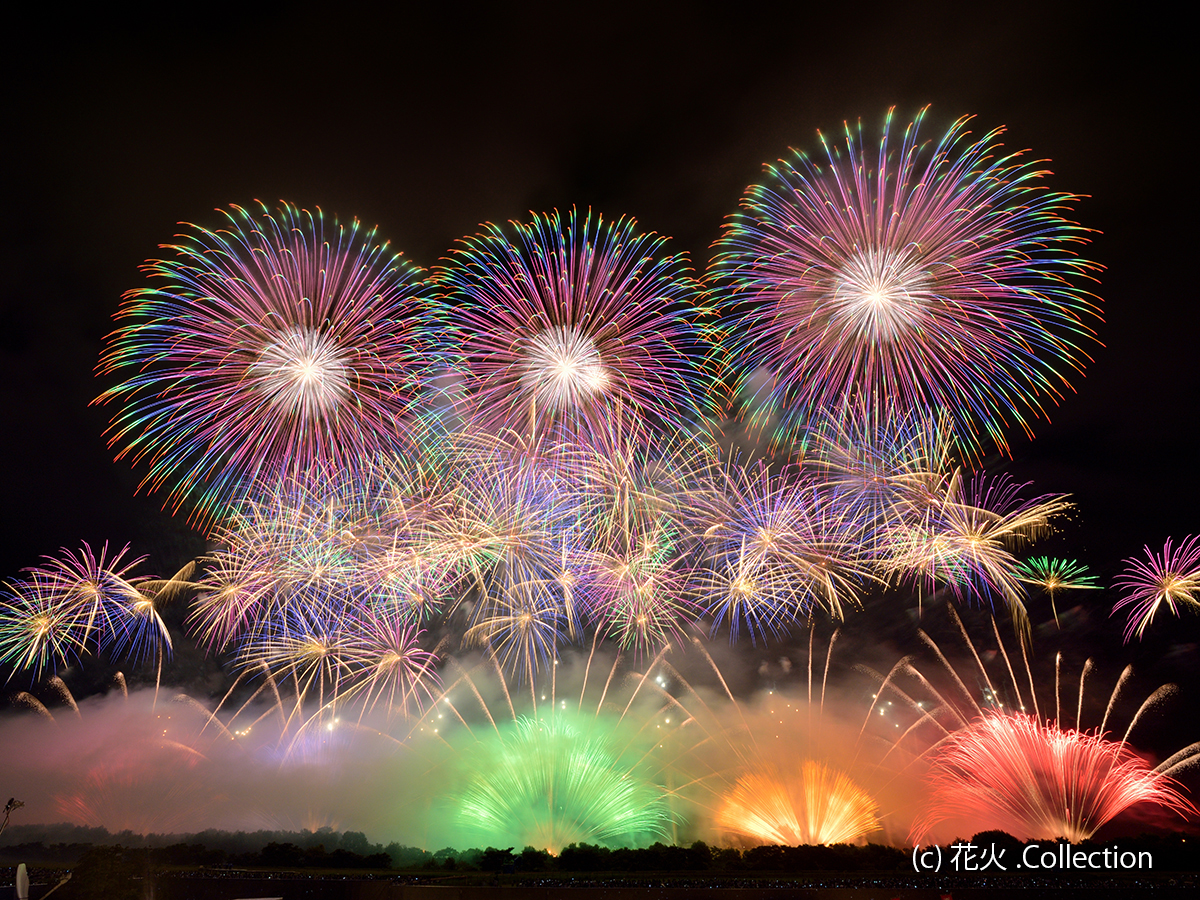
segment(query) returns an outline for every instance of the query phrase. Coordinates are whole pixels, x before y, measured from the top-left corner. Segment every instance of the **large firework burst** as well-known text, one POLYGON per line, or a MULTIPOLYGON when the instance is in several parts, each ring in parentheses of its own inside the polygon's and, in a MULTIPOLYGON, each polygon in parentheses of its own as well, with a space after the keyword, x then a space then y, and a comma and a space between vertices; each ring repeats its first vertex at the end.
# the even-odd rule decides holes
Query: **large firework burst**
POLYGON ((255 478, 283 470, 304 471, 316 463, 353 464, 391 446, 399 424, 413 409, 430 356, 429 297, 414 269, 378 241, 374 231, 326 222, 323 215, 284 204, 277 212, 230 207, 224 228, 195 227, 174 246, 175 258, 148 261, 143 269, 157 284, 127 292, 118 317, 124 324, 112 334, 98 367, 102 374, 118 374, 124 379, 96 400, 121 402, 108 435, 122 457, 149 464, 142 486, 153 490, 170 486, 168 504, 177 509, 190 500, 195 520, 209 522, 221 504, 255 478))
POLYGON ((701 404, 706 387, 700 379, 704 349, 699 330, 698 287, 683 256, 666 254, 664 237, 639 231, 634 219, 623 218, 611 223, 573 209, 564 216, 557 212, 535 216, 529 224, 489 225, 480 235, 464 238, 437 276, 449 295, 453 328, 469 378, 468 390, 486 422, 527 432, 543 423, 559 422, 571 428, 601 423, 613 416, 648 416, 657 422, 677 422, 701 404))
POLYGON ((771 398, 802 418, 817 408, 836 408, 856 398, 906 408, 946 410, 968 452, 978 453, 985 434, 1004 450, 1006 425, 1017 422, 1025 429, 1067 386, 1066 370, 1081 370, 1088 357, 1079 345, 1094 340, 1088 322, 1099 317, 1095 299, 1076 283, 1100 268, 1078 257, 1071 247, 1086 241, 1086 230, 1068 218, 1075 196, 1044 190, 1040 165, 1001 151, 1000 128, 972 142, 964 117, 932 146, 918 138, 924 110, 896 142, 888 113, 877 155, 865 148, 860 129, 847 128, 845 149, 821 138, 827 161, 816 161, 801 153, 768 168, 768 181, 750 187, 719 245, 715 265, 729 347, 744 380, 760 367, 772 372, 771 398))

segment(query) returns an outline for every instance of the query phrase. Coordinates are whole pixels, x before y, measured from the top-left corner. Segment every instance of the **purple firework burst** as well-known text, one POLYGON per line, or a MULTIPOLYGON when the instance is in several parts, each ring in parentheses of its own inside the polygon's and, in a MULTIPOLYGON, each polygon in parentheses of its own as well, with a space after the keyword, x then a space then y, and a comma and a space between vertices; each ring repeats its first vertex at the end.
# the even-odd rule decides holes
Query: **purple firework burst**
POLYGON ((1126 560, 1126 569, 1114 582, 1126 595, 1113 606, 1113 613, 1129 606, 1128 620, 1124 634, 1126 642, 1136 636, 1140 639, 1158 611, 1165 605, 1177 616, 1181 607, 1200 608, 1200 536, 1189 536, 1174 548, 1171 539, 1166 540, 1161 556, 1144 547, 1145 559, 1131 558, 1126 560))

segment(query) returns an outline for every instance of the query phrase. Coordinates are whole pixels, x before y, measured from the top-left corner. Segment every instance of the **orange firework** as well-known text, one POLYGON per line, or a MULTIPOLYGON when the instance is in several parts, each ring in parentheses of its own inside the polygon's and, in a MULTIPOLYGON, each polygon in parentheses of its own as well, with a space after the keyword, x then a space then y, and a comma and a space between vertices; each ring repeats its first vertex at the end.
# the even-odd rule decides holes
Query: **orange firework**
POLYGON ((715 819, 717 827, 731 836, 749 843, 792 846, 849 843, 881 827, 876 816, 877 806, 873 798, 844 774, 815 760, 804 760, 798 768, 765 765, 743 775, 726 795, 715 819))

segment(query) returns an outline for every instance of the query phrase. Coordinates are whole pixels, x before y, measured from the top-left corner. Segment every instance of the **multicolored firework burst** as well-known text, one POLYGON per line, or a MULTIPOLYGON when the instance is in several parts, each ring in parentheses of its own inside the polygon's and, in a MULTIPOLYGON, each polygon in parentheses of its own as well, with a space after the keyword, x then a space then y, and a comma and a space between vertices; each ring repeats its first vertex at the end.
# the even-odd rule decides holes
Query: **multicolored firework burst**
POLYGON ((26 570, 28 577, 7 588, 12 594, 0 606, 0 663, 31 671, 36 681, 46 669, 53 669, 86 651, 108 651, 136 662, 170 653, 172 645, 170 634, 160 614, 155 592, 167 583, 130 577, 130 571, 145 559, 124 560, 128 545, 109 558, 107 544, 96 554, 85 542, 78 553, 63 549, 61 557, 47 557, 44 565, 26 570))
POLYGON ((1088 323, 1099 317, 1097 300, 1077 284, 1101 268, 1076 256, 1073 246, 1087 241, 1087 231, 1067 217, 1078 197, 1044 190, 1040 165, 1001 151, 1000 128, 972 142, 963 117, 932 146, 919 138, 924 109, 897 142, 892 133, 892 112, 887 115, 877 155, 864 146, 861 129, 846 128, 845 150, 821 137, 827 163, 799 153, 768 168, 767 183, 750 187, 719 245, 712 271, 724 318, 724 334, 744 381, 763 368, 772 373, 770 399, 802 420, 819 409, 836 409, 848 403, 882 403, 898 409, 945 411, 968 455, 978 455, 984 435, 1007 450, 1006 426, 1014 422, 1030 432, 1029 419, 1043 415, 1046 398, 1056 403, 1067 383, 1066 370, 1081 370, 1088 357, 1080 345, 1095 340, 1088 323))
POLYGON ((1125 561, 1126 569, 1114 582, 1127 594, 1113 606, 1113 613, 1130 606, 1125 635, 1126 643, 1135 636, 1141 638, 1159 610, 1165 606, 1177 617, 1181 606, 1200 609, 1200 536, 1189 536, 1179 545, 1173 548, 1171 538, 1166 541, 1161 555, 1157 555, 1145 546, 1146 559, 1129 558, 1125 561))
POLYGON ((1001 829, 1027 840, 1064 838, 1072 843, 1089 839, 1101 825, 1137 803, 1153 803, 1184 815, 1196 813, 1170 777, 1153 768, 1122 742, 1044 722, 1029 714, 991 711, 952 734, 936 750, 928 780, 930 795, 923 815, 914 827, 913 840, 919 845, 936 824, 959 815, 967 815, 979 830, 1001 829))
POLYGON ((477 412, 490 427, 509 427, 527 434, 557 421, 572 431, 617 417, 648 417, 655 422, 676 424, 704 406, 707 387, 702 373, 706 351, 699 328, 698 287, 683 256, 665 254, 665 237, 639 231, 635 220, 622 218, 613 223, 573 209, 564 216, 557 212, 535 216, 530 224, 511 223, 511 229, 489 224, 481 234, 466 238, 436 275, 448 295, 450 322, 469 380, 467 387, 477 412))
POLYGON ((256 480, 282 471, 303 472, 318 464, 355 467, 394 446, 398 429, 416 405, 433 356, 435 330, 430 328, 431 295, 412 268, 357 223, 327 225, 324 215, 285 204, 273 214, 263 205, 257 211, 235 206, 224 212, 227 227, 214 230, 198 226, 169 248, 176 258, 149 261, 142 269, 158 284, 128 292, 117 318, 125 324, 113 333, 98 368, 103 376, 118 374, 124 379, 97 398, 98 403, 120 402, 108 435, 122 457, 149 464, 142 486, 154 491, 169 485, 168 504, 176 510, 188 503, 195 522, 211 523, 223 506, 256 480))
POLYGON ((707 520, 705 534, 709 558, 699 577, 699 592, 716 628, 727 623, 734 641, 744 626, 754 638, 787 631, 790 626, 810 619, 818 608, 841 620, 846 610, 857 607, 862 586, 877 579, 864 562, 861 522, 835 507, 813 481, 791 467, 776 475, 764 463, 748 468, 733 463, 715 472, 715 484, 709 495, 695 498, 707 520))
POLYGON ((814 760, 803 760, 793 767, 769 766, 741 775, 715 815, 715 824, 722 832, 750 842, 790 846, 850 843, 878 829, 877 806, 874 799, 843 773, 814 760))
POLYGON ((937 486, 938 493, 920 491, 888 528, 888 555, 882 562, 883 569, 894 577, 945 586, 959 598, 1007 607, 1019 632, 1028 631, 1028 622, 1019 575, 1021 563, 1014 552, 1028 543, 1053 531, 1053 522, 1073 507, 1062 495, 1047 495, 1029 499, 1020 497, 1023 486, 1005 476, 993 477, 982 475, 964 479, 959 469, 937 486))

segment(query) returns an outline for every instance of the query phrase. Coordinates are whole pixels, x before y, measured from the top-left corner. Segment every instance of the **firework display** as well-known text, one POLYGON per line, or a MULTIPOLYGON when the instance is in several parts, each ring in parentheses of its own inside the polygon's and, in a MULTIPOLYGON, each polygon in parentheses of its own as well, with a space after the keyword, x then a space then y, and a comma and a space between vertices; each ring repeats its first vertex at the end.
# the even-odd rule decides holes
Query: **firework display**
POLYGON ((414 269, 356 221, 347 226, 326 222, 323 214, 285 205, 275 212, 231 206, 223 228, 193 227, 172 249, 175 258, 150 261, 143 267, 155 285, 127 292, 98 371, 124 379, 104 392, 96 402, 121 404, 108 435, 123 457, 148 465, 143 487, 169 490, 168 502, 176 511, 186 504, 195 521, 211 525, 227 502, 255 479, 284 471, 305 471, 318 462, 351 467, 383 450, 395 449, 396 429, 418 402, 433 352, 431 294, 414 269))
POLYGON ((1127 594, 1113 606, 1113 612, 1130 607, 1125 633, 1126 642, 1136 636, 1141 637, 1159 610, 1165 605, 1173 614, 1178 615, 1180 607, 1200 608, 1200 600, 1196 599, 1200 591, 1200 536, 1190 536, 1173 549, 1170 538, 1165 544, 1161 555, 1155 555, 1147 546, 1145 560, 1133 558, 1126 561, 1126 569, 1115 583, 1127 594))
MULTIPOLYGON (((1133 743, 1146 701, 1119 741, 1106 730, 1123 678, 1098 729, 1083 730, 1085 663, 1073 727, 1067 724, 1055 661, 1054 715, 1036 688, 1034 638, 1059 625, 1058 595, 1101 588, 1080 562, 1029 553, 1074 511, 1069 499, 980 468, 981 459, 1045 413, 1085 365, 1100 304, 1084 287, 1100 267, 1075 255, 1089 232, 1070 218, 1075 196, 1046 190, 1041 165, 1000 149, 1001 129, 973 139, 963 118, 934 142, 921 138, 924 110, 898 137, 889 112, 877 153, 848 125, 844 147, 822 137, 823 159, 796 154, 747 191, 702 283, 662 236, 574 207, 463 237, 425 280, 370 230, 289 205, 224 210, 221 228, 195 227, 144 268, 152 285, 126 294, 98 370, 112 384, 96 401, 117 406, 108 437, 167 504, 207 530, 208 551, 166 580, 139 575, 125 554, 82 547, 28 569, 0 591, 0 665, 33 685, 12 700, 58 725, 39 689, 73 705, 65 672, 95 656, 155 676, 150 704, 119 684, 137 734, 172 736, 141 765, 89 759, 87 777, 54 797, 61 814, 88 825, 173 766, 225 785, 223 767, 290 787, 325 780, 350 792, 286 814, 303 822, 351 818, 366 789, 349 781, 360 764, 403 786, 408 807, 375 820, 430 841, 456 836, 491 847, 635 846, 700 839, 738 846, 932 840, 958 821, 1028 839, 1084 840, 1137 804, 1195 815, 1178 775, 1200 760, 1195 744, 1154 768, 1133 743), (814 636, 819 626, 870 628, 912 628, 910 653, 882 633, 861 637, 853 672, 876 679, 872 695, 830 683, 835 633, 814 691, 814 636), (159 730, 164 661, 181 642, 208 655, 218 704, 175 697, 179 720, 159 730), (965 640, 966 673, 915 622, 946 615, 965 640), (807 699, 791 656, 808 638, 807 699), (995 636, 995 649, 977 650, 966 622, 995 636), (1049 596, 1054 625, 1029 600, 1049 596), (864 659, 891 653, 880 676, 864 659)), ((1129 609, 1126 641, 1145 635, 1157 613, 1200 604, 1200 537, 1127 562, 1114 612, 1129 609)), ((226 792, 178 791, 179 802, 231 816, 226 792)))
POLYGON ((1149 766, 1123 743, 1041 722, 1027 714, 990 712, 951 735, 937 751, 930 777, 929 810, 915 827, 914 840, 919 843, 938 821, 965 813, 979 830, 1000 829, 1027 839, 1066 839, 1075 843, 1090 838, 1100 826, 1134 804, 1150 802, 1184 814, 1196 812, 1169 777, 1149 766))
POLYGON ((1069 218, 1073 196, 1044 190, 1040 165, 1001 150, 999 129, 973 141, 964 117, 931 145, 920 136, 924 111, 896 138, 889 113, 877 152, 867 148, 860 128, 847 127, 844 149, 822 135, 824 160, 798 153, 767 168, 767 182, 750 187, 718 247, 713 273, 721 287, 725 332, 742 378, 763 367, 771 373, 769 403, 803 416, 852 402, 892 404, 906 410, 945 411, 963 445, 975 449, 986 439, 1007 448, 1006 426, 1017 423, 1027 431, 1047 400, 1057 402, 1070 370, 1082 369, 1097 313, 1094 298, 1078 284, 1099 268, 1074 254, 1088 232, 1069 218))

